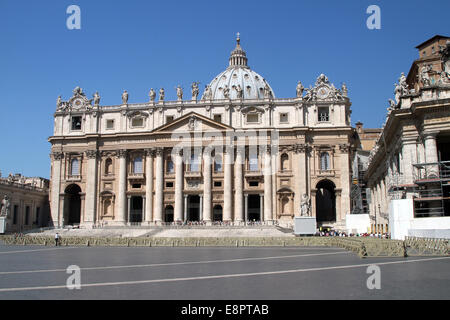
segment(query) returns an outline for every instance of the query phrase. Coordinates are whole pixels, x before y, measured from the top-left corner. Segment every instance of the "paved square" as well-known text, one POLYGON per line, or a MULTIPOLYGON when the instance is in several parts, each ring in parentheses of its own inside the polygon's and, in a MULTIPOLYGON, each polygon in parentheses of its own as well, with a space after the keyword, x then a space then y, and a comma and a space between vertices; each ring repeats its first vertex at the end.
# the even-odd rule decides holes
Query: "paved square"
POLYGON ((380 258, 361 259, 354 254, 337 248, 309 247, 243 247, 235 248, 213 247, 154 247, 150 248, 138 247, 123 248, 115 247, 46 247, 0 246, 0 299, 150 299, 166 300, 191 299, 226 300, 255 299, 259 300, 298 299, 450 299, 450 257, 380 258), (378 265, 381 270, 381 290, 368 290, 367 285, 367 268, 371 265, 378 265), (65 284, 70 275, 65 270, 73 264, 81 268, 81 290, 69 290, 65 284))

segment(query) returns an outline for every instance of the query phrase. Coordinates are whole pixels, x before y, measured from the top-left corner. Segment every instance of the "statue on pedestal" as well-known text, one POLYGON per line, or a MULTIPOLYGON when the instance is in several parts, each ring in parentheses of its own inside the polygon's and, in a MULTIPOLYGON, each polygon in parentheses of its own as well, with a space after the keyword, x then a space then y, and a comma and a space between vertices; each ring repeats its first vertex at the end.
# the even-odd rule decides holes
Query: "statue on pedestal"
POLYGON ((162 101, 163 101, 165 96, 165 92, 164 88, 161 88, 159 91, 159 100, 162 101))
POLYGON ((1 209, 0 210, 0 216, 3 217, 9 218, 10 214, 10 201, 7 195, 5 195, 4 198, 0 204, 1 209))
POLYGON ((94 106, 98 106, 100 104, 100 100, 101 98, 98 92, 96 92, 93 96, 94 100, 93 98, 94 102, 94 106))
POLYGON ((223 87, 223 95, 225 99, 228 99, 229 97, 229 89, 228 85, 225 85, 224 89, 223 87))
POLYGON ((302 81, 299 81, 296 88, 296 92, 297 98, 302 98, 303 96, 304 87, 301 82, 302 81))
POLYGON ((198 86, 199 82, 193 82, 191 86, 192 100, 195 100, 196 102, 199 92, 199 88, 198 86))
POLYGON ((183 96, 183 90, 180 86, 179 84, 176 88, 177 96, 179 101, 182 100, 183 96))
POLYGON ((125 90, 122 95, 122 100, 123 104, 128 104, 128 92, 125 90))
POLYGON ((152 102, 154 101, 156 97, 156 93, 153 88, 151 88, 149 93, 150 101, 152 102))
POLYGON ((210 100, 211 98, 211 90, 210 85, 206 85, 208 86, 205 86, 204 94, 203 96, 203 100, 210 100))
POLYGON ((305 217, 309 217, 310 215, 311 201, 308 195, 307 194, 303 194, 301 202, 301 216, 305 217))
POLYGON ((342 86, 341 90, 342 92, 342 96, 344 97, 348 97, 348 89, 345 83, 343 83, 342 86))

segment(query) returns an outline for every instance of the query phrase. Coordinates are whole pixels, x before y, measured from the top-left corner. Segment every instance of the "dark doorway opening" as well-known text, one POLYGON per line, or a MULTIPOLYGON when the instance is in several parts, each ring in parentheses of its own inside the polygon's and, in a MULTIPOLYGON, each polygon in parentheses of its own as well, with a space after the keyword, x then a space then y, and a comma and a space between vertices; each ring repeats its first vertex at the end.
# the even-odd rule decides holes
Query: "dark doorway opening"
POLYGON ((200 197, 197 195, 190 195, 189 197, 188 195, 187 221, 189 221, 196 222, 200 220, 200 197))
POLYGON ((129 200, 131 201, 130 208, 130 222, 133 223, 141 223, 143 219, 143 198, 140 196, 134 196, 129 200))
POLYGON ((261 204, 260 195, 249 195, 248 198, 248 221, 253 222, 261 221, 261 204))
POLYGON ((318 183, 316 187, 317 191, 316 196, 316 216, 317 222, 320 226, 326 222, 332 223, 336 221, 336 204, 335 187, 334 183, 328 180, 323 180, 318 183))
POLYGON ((216 222, 222 222, 223 220, 223 210, 221 205, 215 205, 213 209, 213 221, 216 222))
POLYGON ((65 215, 68 218, 65 224, 70 225, 76 225, 80 224, 81 220, 81 196, 80 198, 81 189, 78 185, 74 184, 68 186, 65 190, 66 200, 69 204, 65 206, 67 211, 65 215))
POLYGON ((175 222, 174 221, 174 210, 173 206, 169 205, 165 207, 164 220, 164 222, 169 223, 175 222))

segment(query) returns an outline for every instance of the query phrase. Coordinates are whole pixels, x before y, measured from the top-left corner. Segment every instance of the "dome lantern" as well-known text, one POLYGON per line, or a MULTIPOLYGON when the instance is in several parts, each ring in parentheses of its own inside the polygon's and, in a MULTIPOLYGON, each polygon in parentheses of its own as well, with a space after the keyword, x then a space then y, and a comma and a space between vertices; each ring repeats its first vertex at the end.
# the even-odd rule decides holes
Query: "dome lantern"
POLYGON ((238 31, 236 40, 237 42, 236 47, 231 53, 231 55, 229 59, 229 66, 232 67, 240 66, 243 67, 247 67, 247 59, 245 51, 241 48, 240 43, 240 34, 238 31))

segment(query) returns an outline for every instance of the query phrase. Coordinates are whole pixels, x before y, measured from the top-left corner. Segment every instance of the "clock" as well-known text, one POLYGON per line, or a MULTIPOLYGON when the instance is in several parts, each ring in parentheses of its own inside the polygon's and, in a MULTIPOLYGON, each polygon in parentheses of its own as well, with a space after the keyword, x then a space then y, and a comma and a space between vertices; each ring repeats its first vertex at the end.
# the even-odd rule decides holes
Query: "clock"
POLYGON ((83 99, 79 98, 75 99, 74 99, 72 103, 73 107, 77 109, 81 108, 84 104, 84 103, 83 99))
POLYGON ((325 87, 321 87, 317 92, 317 96, 321 99, 325 99, 329 94, 329 89, 325 87))

